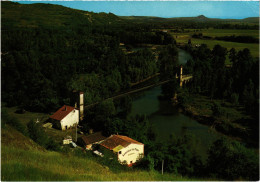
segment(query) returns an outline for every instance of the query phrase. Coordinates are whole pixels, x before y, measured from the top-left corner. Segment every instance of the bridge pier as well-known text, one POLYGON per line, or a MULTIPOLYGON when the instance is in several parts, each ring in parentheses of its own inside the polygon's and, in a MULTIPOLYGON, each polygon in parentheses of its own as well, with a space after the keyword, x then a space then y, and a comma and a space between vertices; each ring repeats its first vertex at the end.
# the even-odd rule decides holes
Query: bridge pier
POLYGON ((183 83, 182 84, 183 80, 183 66, 181 64, 180 69, 180 87, 182 87, 183 83))

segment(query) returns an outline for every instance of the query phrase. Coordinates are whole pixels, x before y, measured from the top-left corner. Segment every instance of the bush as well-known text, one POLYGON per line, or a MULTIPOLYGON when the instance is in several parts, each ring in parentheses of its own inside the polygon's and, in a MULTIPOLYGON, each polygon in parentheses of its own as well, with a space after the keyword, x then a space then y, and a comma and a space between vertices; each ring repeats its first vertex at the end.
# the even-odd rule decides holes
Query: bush
POLYGON ((154 170, 154 160, 149 154, 148 156, 144 156, 144 157, 135 163, 137 164, 133 167, 136 167, 142 169, 148 170, 150 171, 154 170))
POLYGON ((185 91, 180 92, 177 97, 178 99, 179 104, 183 106, 186 106, 184 105, 188 104, 192 102, 192 99, 187 90, 183 90, 185 91))
POLYGON ((219 103, 215 102, 214 102, 211 108, 213 113, 213 116, 217 117, 221 117, 220 116, 225 114, 225 112, 219 103))
POLYGON ((45 133, 41 126, 32 120, 27 124, 28 131, 29 133, 29 137, 37 143, 45 148, 49 150, 58 151, 60 150, 58 143, 57 143, 45 133))
POLYGON ((2 127, 5 127, 7 123, 8 124, 10 125, 20 132, 26 136, 28 136, 28 133, 25 126, 16 118, 9 115, 5 109, 2 109, 1 116, 1 121, 2 127))
POLYGON ((240 143, 236 141, 230 141, 223 138, 216 141, 211 147, 208 151, 209 155, 207 163, 207 169, 210 175, 213 176, 224 179, 229 180, 245 179, 248 180, 259 180, 259 156, 251 150, 246 148, 240 143))
POLYGON ((235 105, 238 105, 239 103, 239 94, 233 93, 231 95, 231 103, 235 105))

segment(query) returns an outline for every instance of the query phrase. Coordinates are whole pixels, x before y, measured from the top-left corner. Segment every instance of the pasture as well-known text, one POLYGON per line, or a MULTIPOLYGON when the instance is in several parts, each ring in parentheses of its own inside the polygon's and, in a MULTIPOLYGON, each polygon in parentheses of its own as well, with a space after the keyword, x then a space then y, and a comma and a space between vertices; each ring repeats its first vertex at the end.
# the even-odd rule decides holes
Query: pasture
POLYGON ((242 50, 245 48, 249 49, 253 57, 259 57, 259 44, 249 43, 244 43, 230 42, 218 40, 210 39, 204 39, 192 38, 192 36, 195 32, 197 34, 202 32, 203 36, 209 36, 215 38, 215 37, 228 36, 233 36, 231 35, 240 36, 250 36, 254 37, 259 38, 259 31, 257 30, 239 30, 233 29, 235 30, 225 29, 204 29, 198 30, 192 29, 188 29, 181 33, 171 33, 174 37, 177 43, 183 44, 187 44, 189 39, 191 39, 191 43, 194 45, 199 44, 207 44, 210 49, 211 49, 216 45, 218 44, 230 50, 231 48, 235 48, 237 51, 242 50))

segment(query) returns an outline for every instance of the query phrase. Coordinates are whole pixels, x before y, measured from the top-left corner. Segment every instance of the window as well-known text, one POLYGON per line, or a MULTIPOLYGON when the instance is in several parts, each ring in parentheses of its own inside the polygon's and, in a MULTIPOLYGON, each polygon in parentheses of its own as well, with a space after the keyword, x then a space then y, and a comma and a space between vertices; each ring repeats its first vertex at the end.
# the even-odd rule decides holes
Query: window
POLYGON ((119 151, 119 154, 121 154, 121 151, 119 151))

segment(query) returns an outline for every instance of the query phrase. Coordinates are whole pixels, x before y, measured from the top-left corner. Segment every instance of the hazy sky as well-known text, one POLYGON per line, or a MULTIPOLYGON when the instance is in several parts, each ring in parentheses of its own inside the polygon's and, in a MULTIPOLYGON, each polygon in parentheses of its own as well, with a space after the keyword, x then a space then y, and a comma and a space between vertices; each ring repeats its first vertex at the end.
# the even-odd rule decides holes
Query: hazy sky
POLYGON ((259 1, 17 1, 20 3, 46 3, 57 4, 72 8, 77 9, 96 12, 110 12, 122 16, 146 16, 169 17, 189 17, 201 15, 212 18, 232 18, 239 19, 249 17, 259 17, 259 1))

